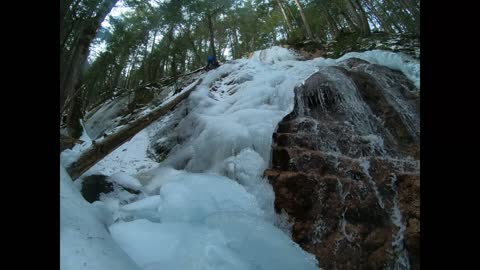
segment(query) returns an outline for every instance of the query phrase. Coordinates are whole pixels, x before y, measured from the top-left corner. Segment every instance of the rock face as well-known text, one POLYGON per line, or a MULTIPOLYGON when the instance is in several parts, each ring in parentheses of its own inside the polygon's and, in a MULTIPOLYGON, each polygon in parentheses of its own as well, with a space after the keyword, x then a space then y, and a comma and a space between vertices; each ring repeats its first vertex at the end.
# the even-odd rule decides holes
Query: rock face
POLYGON ((280 213, 283 209, 288 213, 292 228, 292 238, 307 251, 316 255, 322 269, 419 269, 420 225, 419 128, 419 91, 402 73, 358 59, 349 59, 335 67, 325 67, 307 79, 303 85, 295 89, 295 109, 281 121, 273 137, 272 166, 265 173, 272 185, 275 193, 275 209, 280 213))

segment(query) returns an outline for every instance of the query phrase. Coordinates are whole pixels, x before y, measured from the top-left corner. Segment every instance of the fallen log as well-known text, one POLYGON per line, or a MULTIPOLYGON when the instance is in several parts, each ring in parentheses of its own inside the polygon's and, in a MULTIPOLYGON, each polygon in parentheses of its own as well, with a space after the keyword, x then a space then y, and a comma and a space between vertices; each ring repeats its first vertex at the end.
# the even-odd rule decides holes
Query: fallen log
POLYGON ((154 121, 165 114, 179 103, 189 96, 189 95, 202 80, 201 77, 188 86, 181 92, 177 95, 170 98, 164 102, 157 108, 148 114, 138 119, 123 127, 113 134, 111 134, 100 141, 94 142, 91 147, 83 152, 78 159, 67 168, 67 171, 73 180, 77 178, 103 158, 127 141, 154 121))
POLYGON ((182 74, 178 77, 183 77, 191 75, 200 71, 204 71, 205 69, 205 67, 200 67, 202 68, 198 68, 198 69, 193 71, 189 73, 182 74))

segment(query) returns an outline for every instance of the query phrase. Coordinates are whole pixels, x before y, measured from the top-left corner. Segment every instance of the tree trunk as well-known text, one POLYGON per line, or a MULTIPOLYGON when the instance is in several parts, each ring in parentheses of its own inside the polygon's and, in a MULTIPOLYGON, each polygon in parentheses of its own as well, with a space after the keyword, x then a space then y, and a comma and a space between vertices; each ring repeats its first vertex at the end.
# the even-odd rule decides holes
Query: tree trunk
POLYGON ((157 28, 154 32, 154 34, 152 44, 150 51, 150 55, 152 54, 154 49, 156 37, 157 35, 158 30, 157 28))
POLYGON ((371 3, 371 1, 368 1, 367 4, 368 10, 371 15, 372 13, 372 17, 376 17, 375 18, 377 22, 383 30, 389 33, 393 33, 395 32, 393 29, 391 24, 382 17, 379 11, 375 8, 374 3, 371 3))
POLYGON ((278 6, 279 6, 284 18, 288 28, 288 31, 291 32, 293 31, 293 29, 287 16, 282 4, 281 4, 280 0, 276 0, 277 4, 278 2, 278 6))
POLYGON ((354 31, 358 30, 357 24, 352 20, 351 15, 346 14, 345 12, 341 12, 341 14, 347 23, 348 26, 354 31))
MULTIPOLYGON (((76 88, 76 92, 67 99, 65 103, 64 107, 60 112, 60 116, 63 117, 63 114, 66 112, 64 111, 70 107, 70 105, 80 93, 83 89, 81 88, 85 87, 83 85, 77 89, 76 88)), ((68 115, 68 110, 67 113, 68 115)))
POLYGON ((170 75, 173 79, 175 82, 177 79, 177 67, 176 54, 174 51, 172 54, 172 60, 170 64, 170 75))
POLYGON ((230 34, 229 32, 228 37, 230 46, 230 50, 233 58, 234 60, 235 58, 234 56, 236 52, 234 46, 232 36, 231 32, 230 34))
POLYGON ((148 80, 149 76, 148 71, 148 61, 149 53, 148 46, 149 36, 148 34, 144 45, 145 46, 140 70, 141 68, 142 77, 144 80, 148 80))
MULTIPOLYGON (((69 24, 68 30, 65 26, 65 22, 63 22, 63 26, 61 26, 63 30, 62 32, 61 30, 60 43, 60 49, 65 52, 69 51, 71 51, 67 49, 67 42, 71 36, 75 31, 74 31, 76 27, 80 28, 80 27, 76 25, 78 24, 80 19, 76 19, 74 18, 69 24)), ((75 44, 76 40, 78 40, 78 35, 80 34, 80 30, 78 28, 77 31, 76 36, 71 39, 73 39, 72 44, 75 44)))
MULTIPOLYGON (((385 4, 387 4, 387 2, 383 2, 383 4, 379 4, 379 7, 381 10, 385 19, 386 20, 390 22, 393 27, 394 28, 395 28, 397 32, 402 33, 403 31, 402 27, 397 23, 399 21, 397 15, 396 17, 396 12, 392 12, 392 14, 389 14, 386 9, 385 4)), ((391 4, 390 2, 389 4, 391 4)))
POLYGON ((78 89, 77 89, 79 93, 74 97, 73 96, 72 104, 69 109, 68 111, 67 120, 66 125, 67 123, 67 131, 69 136, 75 139, 78 139, 82 135, 83 129, 81 125, 80 120, 83 116, 82 110, 83 104, 83 99, 81 91, 81 86, 78 86, 78 89))
MULTIPOLYGON (((369 28, 367 29, 366 30, 365 25, 361 16, 359 12, 356 8, 354 2, 356 0, 345 0, 344 2, 349 14, 352 16, 358 29, 360 30, 360 34, 363 36, 365 36, 369 34, 369 28)), ((368 21, 367 24, 368 26, 368 21)))
MULTIPOLYGON (((65 4, 64 11, 61 11, 60 22, 60 34, 61 32, 60 38, 61 50, 63 50, 66 41, 74 28, 74 27, 79 19, 74 17, 76 17, 77 8, 81 0, 77 0, 73 3, 72 4, 70 0, 66 5, 65 4), (71 17, 73 21, 69 22, 70 26, 67 31, 67 29, 65 29, 66 24, 66 20, 71 17)), ((61 3, 65 2, 61 0, 61 3)))
POLYGON ((200 64, 201 60, 201 56, 199 55, 197 47, 194 42, 193 39, 189 38, 189 42, 191 46, 192 51, 194 55, 192 63, 192 66, 196 67, 196 66, 200 64))
MULTIPOLYGON (((152 71, 151 67, 153 52, 155 44, 155 40, 157 35, 158 30, 156 29, 154 32, 152 44, 150 50, 149 54, 148 52, 148 58, 147 56, 144 60, 144 64, 145 78, 149 81, 153 81, 152 74, 151 70, 152 71)), ((148 50, 148 48, 145 49, 148 50)), ((147 43, 148 45, 148 42, 147 43)))
POLYGON ((368 23, 368 19, 364 9, 361 4, 360 0, 350 0, 353 6, 354 6, 358 13, 361 25, 362 30, 362 34, 366 36, 371 34, 370 27, 368 23))
POLYGON ((419 33, 420 29, 419 28, 419 20, 420 16, 419 11, 415 6, 410 0, 400 0, 402 1, 398 1, 403 12, 402 11, 403 16, 401 16, 407 25, 409 30, 413 33, 419 33))
POLYGON ((199 79, 185 88, 183 92, 170 101, 162 105, 147 115, 132 122, 114 134, 108 136, 99 142, 95 143, 88 149, 83 152, 76 162, 72 163, 67 169, 70 176, 74 180, 80 176, 99 161, 131 138, 154 121, 168 112, 179 103, 189 96, 189 95, 202 80, 203 79, 199 79))
POLYGON ((307 32, 308 37, 310 40, 314 40, 314 38, 312 33, 305 15, 302 7, 299 1, 300 0, 295 0, 295 2, 299 10, 302 20, 307 32))
POLYGON ((63 73, 60 82, 60 108, 63 108, 65 99, 74 92, 75 87, 80 79, 79 73, 81 70, 88 56, 88 50, 91 42, 95 36, 96 32, 107 15, 119 0, 105 0, 100 7, 96 17, 86 22, 82 30, 78 43, 72 46, 73 50, 71 61, 68 63, 63 63, 61 60, 61 73, 63 73))
POLYGON ((301 24, 297 17, 295 16, 294 15, 290 7, 287 2, 284 8, 286 9, 289 14, 290 14, 291 18, 293 18, 293 23, 294 21, 297 28, 300 27, 301 24))
POLYGON ((414 3, 413 3, 409 0, 400 0, 399 2, 401 3, 403 7, 409 11, 415 18, 415 21, 418 21, 418 19, 420 16, 419 10, 414 3))
POLYGON ((182 51, 180 61, 180 71, 183 73, 187 72, 186 71, 186 66, 187 56, 186 51, 182 51))
POLYGON ((60 93, 60 108, 63 109, 65 100, 71 93, 77 83, 78 79, 79 72, 83 63, 86 58, 88 54, 88 41, 89 37, 84 37, 73 50, 70 57, 68 61, 60 62, 67 67, 61 67, 60 93))
POLYGON ((332 31, 334 37, 336 37, 338 34, 340 32, 336 22, 331 14, 328 10, 329 9, 325 9, 324 13, 325 11, 326 18, 329 24, 332 31))
POLYGON ((60 33, 63 33, 64 29, 65 16, 69 7, 69 5, 64 0, 60 0, 60 33))
POLYGON ((126 73, 126 78, 124 84, 124 88, 127 89, 130 87, 130 81, 132 73, 137 62, 137 57, 139 49, 136 49, 133 56, 132 62, 127 74, 126 73))
MULTIPOLYGON (((378 4, 375 8, 375 3, 371 3, 370 6, 373 11, 382 24, 382 28, 384 28, 384 30, 388 32, 390 29, 392 33, 398 32, 402 32, 402 29, 398 25, 387 12, 383 4, 378 4), (385 25, 386 27, 383 26, 385 25)), ((376 2, 378 1, 374 1, 372 2, 376 2)))
POLYGON ((234 44, 235 48, 235 53, 237 54, 233 55, 234 60, 235 59, 238 58, 241 56, 241 53, 238 38, 237 33, 237 29, 235 25, 232 31, 234 44))
POLYGON ((158 67, 158 76, 157 73, 157 69, 155 72, 155 78, 163 78, 165 73, 165 64, 166 60, 164 59, 163 58, 160 62, 160 65, 158 67))
POLYGON ((216 54, 214 42, 214 32, 213 27, 212 16, 209 14, 207 14, 208 27, 210 36, 210 52, 212 56, 216 59, 216 54))
POLYGON ((127 56, 124 52, 119 58, 120 59, 118 63, 120 64, 116 65, 113 77, 113 82, 111 87, 116 87, 118 86, 120 82, 120 78, 122 74, 122 72, 127 65, 128 59, 128 54, 127 56))

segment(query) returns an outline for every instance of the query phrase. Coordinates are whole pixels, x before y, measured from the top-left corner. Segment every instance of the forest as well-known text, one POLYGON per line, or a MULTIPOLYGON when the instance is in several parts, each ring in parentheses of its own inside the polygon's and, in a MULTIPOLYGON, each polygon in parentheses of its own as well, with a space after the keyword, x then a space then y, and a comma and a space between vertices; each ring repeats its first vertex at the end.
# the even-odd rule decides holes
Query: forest
POLYGON ((121 1, 75 0, 60 2, 60 102, 61 114, 68 114, 69 137, 78 138, 81 132, 78 122, 87 110, 114 96, 126 91, 134 91, 137 85, 169 78, 175 81, 178 75, 206 66, 207 55, 216 55, 219 61, 244 57, 257 50, 280 44, 294 44, 303 40, 314 40, 324 44, 334 40, 344 33, 356 33, 364 37, 377 32, 419 35, 420 0, 317 0, 313 1, 259 0, 142 1, 129 0, 121 1), (109 27, 103 27, 102 23, 116 5, 129 8, 122 16, 108 18, 109 27), (101 43, 105 48, 94 56, 90 56, 90 47, 101 43))

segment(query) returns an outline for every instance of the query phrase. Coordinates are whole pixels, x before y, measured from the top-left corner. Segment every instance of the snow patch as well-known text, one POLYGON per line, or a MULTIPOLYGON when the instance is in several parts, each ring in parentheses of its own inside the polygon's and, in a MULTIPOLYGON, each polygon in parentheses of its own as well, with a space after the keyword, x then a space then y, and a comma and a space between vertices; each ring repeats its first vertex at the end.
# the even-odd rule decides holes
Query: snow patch
POLYGON ((261 61, 262 63, 273 64, 274 64, 281 61, 290 60, 296 60, 298 56, 291 50, 277 46, 274 46, 267 49, 254 52, 252 56, 252 59, 257 61, 261 61))
POLYGON ((392 69, 397 70, 403 72, 405 76, 411 80, 418 89, 420 89, 420 62, 405 54, 401 53, 397 53, 389 51, 379 50, 372 50, 359 53, 357 52, 351 52, 344 55, 335 61, 340 62, 349 58, 358 58, 369 62, 375 64, 383 65, 392 69))

